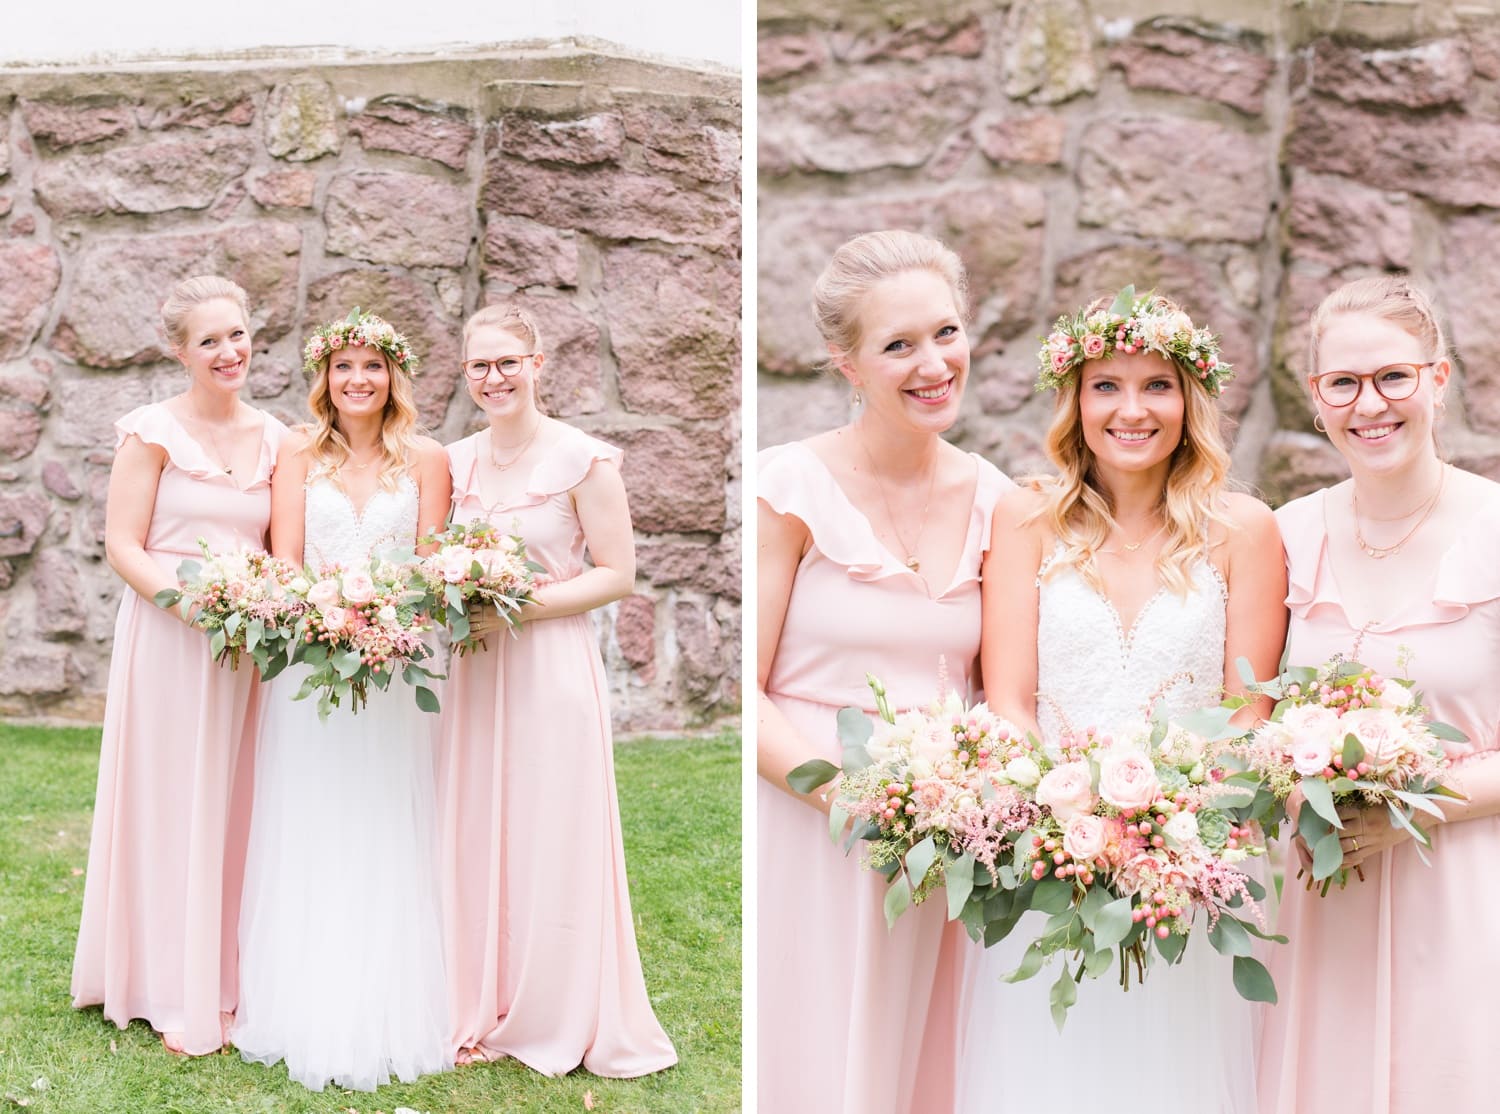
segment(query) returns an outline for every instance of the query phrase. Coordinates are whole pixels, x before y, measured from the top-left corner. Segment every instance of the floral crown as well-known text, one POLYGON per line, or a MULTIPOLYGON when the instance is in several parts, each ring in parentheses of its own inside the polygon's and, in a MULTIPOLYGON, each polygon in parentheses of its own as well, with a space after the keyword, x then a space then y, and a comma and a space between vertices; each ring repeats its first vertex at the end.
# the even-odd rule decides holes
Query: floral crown
POLYGON ((1058 388, 1088 360, 1109 357, 1115 350, 1129 355, 1139 351, 1154 352, 1174 362, 1189 379, 1197 380, 1212 397, 1218 397, 1233 375, 1233 367, 1219 359, 1219 338, 1207 330, 1196 328, 1190 318, 1153 290, 1138 297, 1132 284, 1119 291, 1109 308, 1060 317, 1039 352, 1040 370, 1036 389, 1058 388))
POLYGON ((356 305, 344 320, 319 327, 308 340, 304 349, 304 370, 310 374, 315 374, 322 360, 334 352, 346 347, 370 347, 380 350, 394 364, 400 367, 409 375, 415 375, 419 362, 407 339, 396 331, 390 323, 375 314, 363 313, 356 305))

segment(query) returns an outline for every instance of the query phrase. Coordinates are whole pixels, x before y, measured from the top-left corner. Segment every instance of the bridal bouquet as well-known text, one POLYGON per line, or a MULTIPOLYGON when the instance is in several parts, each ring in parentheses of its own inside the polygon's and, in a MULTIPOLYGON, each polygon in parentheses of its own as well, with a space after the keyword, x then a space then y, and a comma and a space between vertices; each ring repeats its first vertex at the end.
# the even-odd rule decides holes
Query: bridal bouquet
POLYGON ((1409 831, 1424 862, 1432 841, 1417 819, 1418 811, 1442 818, 1436 799, 1464 799, 1442 783, 1449 763, 1440 740, 1467 741, 1460 731, 1431 719, 1409 680, 1385 677, 1360 663, 1336 657, 1316 667, 1291 667, 1264 684, 1245 678, 1253 690, 1278 700, 1270 719, 1252 732, 1242 750, 1247 765, 1263 784, 1275 807, 1266 813, 1269 823, 1281 819, 1287 797, 1299 787, 1303 798, 1296 827, 1313 855, 1311 884, 1321 883, 1324 896, 1333 882, 1347 883, 1348 870, 1342 866, 1340 807, 1387 808, 1392 825, 1409 831))
POLYGON ((1249 1000, 1275 1001, 1270 974, 1252 955, 1252 936, 1273 940, 1261 926, 1264 889, 1242 864, 1266 853, 1261 828, 1248 815, 1256 797, 1254 776, 1225 765, 1228 713, 1201 718, 1216 730, 1204 735, 1160 718, 1115 736, 1093 730, 1072 734, 1053 755, 981 704, 968 708, 952 694, 924 711, 892 714, 879 681, 870 676, 880 718, 873 726, 861 710, 847 707, 838 714, 843 767, 818 759, 789 773, 789 785, 805 793, 840 775, 831 810, 831 833, 837 840, 852 819, 847 845, 869 841, 865 863, 889 880, 884 908, 889 922, 942 887, 949 913, 988 947, 1011 933, 1029 910, 1048 916, 1010 981, 1032 978, 1054 953, 1069 955, 1050 995, 1054 1020, 1061 1027, 1083 977, 1099 978, 1120 956, 1122 988, 1144 977, 1148 947, 1169 963, 1179 960, 1200 909, 1211 946, 1232 958, 1235 986, 1249 1000))
POLYGON ((257 549, 214 554, 202 538, 197 540, 204 560, 186 559, 178 567, 179 588, 161 590, 153 599, 158 607, 180 606, 184 618, 196 607, 193 623, 208 632, 211 657, 237 668, 241 654, 248 654, 264 680, 273 677, 286 666, 296 624, 306 607, 298 592, 300 573, 294 566, 257 549))
POLYGON ((1276 1002, 1270 973, 1252 954, 1251 936, 1285 942, 1264 932, 1263 887, 1243 866, 1266 852, 1261 827, 1248 816, 1256 796, 1253 783, 1225 763, 1228 743, 1157 716, 1148 723, 1111 735, 1093 729, 1066 736, 1054 760, 1043 760, 1034 796, 1043 816, 1017 850, 1016 866, 1023 879, 1014 904, 1049 915, 1010 981, 1032 978, 1054 953, 1069 955, 1050 995, 1054 1018, 1060 1029, 1082 979, 1104 974, 1119 951, 1121 988, 1144 979, 1148 947, 1170 964, 1180 959, 1202 911, 1209 944, 1231 958, 1235 988, 1247 1000, 1276 1002))
POLYGON ((418 538, 418 545, 438 544, 438 549, 420 562, 428 593, 427 608, 450 628, 454 650, 461 656, 484 645, 482 638, 471 635, 468 607, 475 603, 493 606, 514 631, 520 626, 519 611, 524 604, 531 602, 536 575, 545 569, 527 558, 525 543, 519 536, 504 534, 487 522, 451 523, 441 532, 418 538))
POLYGON ((367 568, 326 567, 315 575, 309 569, 305 594, 306 610, 297 624, 294 660, 313 667, 293 699, 304 699, 317 692, 320 719, 346 700, 355 714, 366 703, 370 684, 385 691, 398 671, 404 682, 412 687, 418 706, 429 713, 439 711, 439 700, 425 682, 438 676, 419 663, 432 655, 422 636, 434 627, 423 608, 428 592, 416 563, 374 557, 367 568))

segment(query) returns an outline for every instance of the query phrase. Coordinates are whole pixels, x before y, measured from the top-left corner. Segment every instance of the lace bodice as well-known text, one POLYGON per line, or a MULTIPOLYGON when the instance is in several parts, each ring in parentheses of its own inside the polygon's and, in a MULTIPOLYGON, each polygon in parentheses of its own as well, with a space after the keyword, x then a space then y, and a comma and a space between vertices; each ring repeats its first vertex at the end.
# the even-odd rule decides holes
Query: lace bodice
POLYGON ((1065 729, 1081 730, 1090 726, 1110 731, 1144 719, 1155 696, 1170 714, 1219 703, 1224 677, 1227 589, 1220 574, 1207 560, 1200 560, 1191 570, 1193 589, 1185 598, 1162 586, 1143 606, 1129 631, 1124 629, 1114 605, 1070 566, 1039 577, 1038 678, 1038 725, 1047 744, 1054 744, 1065 729))
POLYGON ((348 497, 328 476, 310 480, 306 486, 304 552, 305 562, 315 568, 329 564, 339 564, 347 568, 362 567, 372 553, 394 546, 411 546, 416 538, 418 514, 418 490, 410 475, 403 475, 393 490, 377 489, 359 513, 348 497))

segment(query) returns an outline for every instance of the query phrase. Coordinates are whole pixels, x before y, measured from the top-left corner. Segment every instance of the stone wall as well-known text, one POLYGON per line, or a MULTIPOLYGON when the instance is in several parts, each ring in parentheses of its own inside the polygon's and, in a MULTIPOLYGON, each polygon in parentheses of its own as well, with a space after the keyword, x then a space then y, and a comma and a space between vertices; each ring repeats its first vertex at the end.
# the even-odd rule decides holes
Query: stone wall
POLYGON ((836 425, 848 415, 847 389, 808 370, 823 356, 808 308, 812 279, 842 238, 877 226, 911 227, 946 239, 966 259, 974 294, 974 377, 956 440, 1016 474, 1046 469, 1041 447, 1052 399, 1033 395, 1037 343, 1057 315, 1129 281, 1172 294, 1219 332, 1240 376, 1226 393, 1237 475, 1277 503, 1346 475, 1340 459, 1314 431, 1301 376, 1308 314, 1325 293, 1350 278, 1384 270, 1411 270, 1437 297, 1459 359, 1441 439, 1452 460, 1500 478, 1500 27, 1494 5, 1404 1, 1334 3, 1128 0, 1108 5, 1077 0, 945 0, 939 5, 771 0, 762 4, 759 41, 759 443, 770 445, 836 425))
POLYGON ((679 728, 711 720, 739 705, 739 504, 740 111, 738 79, 574 48, 543 47, 434 59, 253 58, 89 71, 0 69, 0 713, 99 717, 120 583, 103 561, 104 500, 113 447, 112 420, 138 404, 178 393, 184 378, 155 331, 159 301, 177 280, 202 271, 227 274, 250 292, 255 338, 249 399, 289 422, 302 420, 306 387, 298 353, 307 329, 356 305, 384 315, 413 338, 423 363, 417 394, 424 423, 445 443, 481 426, 458 369, 461 321, 480 304, 516 295, 539 316, 549 357, 542 392, 548 411, 621 446, 637 537, 637 592, 601 614, 600 630, 621 729, 679 728))

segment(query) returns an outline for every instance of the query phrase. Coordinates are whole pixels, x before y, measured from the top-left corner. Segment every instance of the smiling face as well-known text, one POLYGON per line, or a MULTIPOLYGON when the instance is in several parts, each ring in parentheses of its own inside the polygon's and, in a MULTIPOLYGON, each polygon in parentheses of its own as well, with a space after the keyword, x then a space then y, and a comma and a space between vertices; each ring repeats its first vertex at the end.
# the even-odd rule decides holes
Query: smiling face
POLYGON ((251 336, 241 308, 229 298, 214 298, 202 302, 188 310, 182 318, 182 344, 173 351, 195 382, 216 391, 238 391, 246 382, 251 345, 251 336))
POLYGON ((369 347, 349 347, 333 352, 328 359, 328 390, 331 403, 341 418, 356 419, 382 414, 390 394, 390 370, 385 354, 378 349, 369 347))
POLYGON ((1384 473, 1396 472, 1434 453, 1433 431, 1437 402, 1442 398, 1451 366, 1420 339, 1387 318, 1369 312, 1347 312, 1329 317, 1318 344, 1315 374, 1321 377, 1331 372, 1371 373, 1394 364, 1422 365, 1437 359, 1434 366, 1420 370, 1414 394, 1396 402, 1381 396, 1370 379, 1359 382, 1359 394, 1349 406, 1330 407, 1314 394, 1314 403, 1331 442, 1353 467, 1384 473))
POLYGON ((1178 372, 1168 360, 1151 353, 1139 352, 1132 354, 1116 353, 1112 358, 1087 360, 1082 367, 1078 400, 1079 418, 1085 444, 1094 456, 1096 466, 1106 477, 1110 470, 1133 473, 1166 466, 1183 439, 1185 400, 1178 372))
POLYGON ((943 432, 956 421, 970 362, 969 344, 951 287, 943 277, 929 270, 911 270, 878 281, 863 295, 857 319, 859 339, 851 352, 843 355, 839 368, 864 395, 868 416, 926 431, 943 432))
POLYGON ((507 329, 494 325, 481 324, 472 328, 466 340, 464 362, 484 360, 492 365, 482 379, 466 378, 469 395, 485 414, 492 419, 517 416, 536 409, 537 375, 544 361, 543 353, 533 351, 535 347, 507 329), (515 375, 504 375, 496 365, 508 357, 522 359, 515 375))

